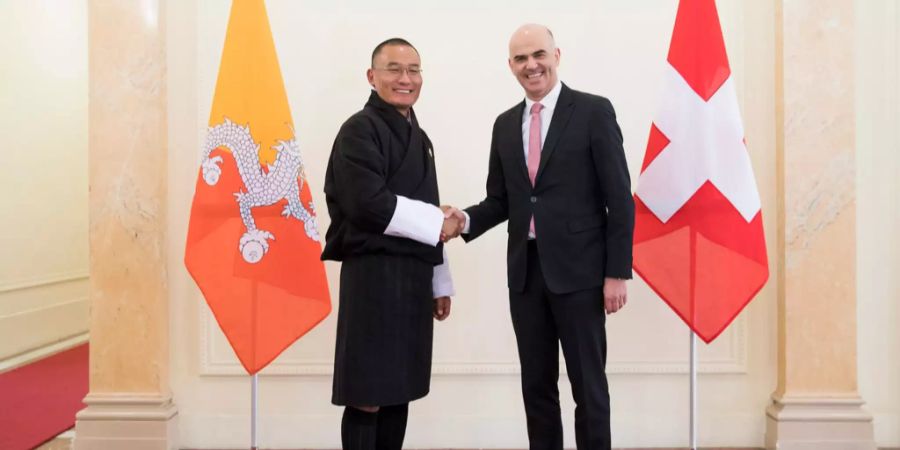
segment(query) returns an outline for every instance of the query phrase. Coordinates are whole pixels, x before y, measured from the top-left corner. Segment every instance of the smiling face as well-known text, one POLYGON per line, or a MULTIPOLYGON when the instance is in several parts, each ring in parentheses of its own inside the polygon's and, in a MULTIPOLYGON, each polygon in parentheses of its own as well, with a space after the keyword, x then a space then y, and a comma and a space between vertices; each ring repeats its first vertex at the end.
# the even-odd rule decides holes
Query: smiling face
POLYGON ((539 25, 529 24, 521 27, 513 34, 509 46, 509 67, 525 91, 528 98, 535 101, 539 101, 551 91, 558 81, 557 69, 560 59, 560 51, 555 45, 554 39, 547 28, 539 25))
POLYGON ((422 84, 422 77, 420 71, 421 64, 419 55, 414 48, 406 45, 385 45, 373 58, 373 66, 367 72, 368 81, 384 101, 392 105, 404 116, 408 115, 409 109, 414 105, 418 98, 422 84))

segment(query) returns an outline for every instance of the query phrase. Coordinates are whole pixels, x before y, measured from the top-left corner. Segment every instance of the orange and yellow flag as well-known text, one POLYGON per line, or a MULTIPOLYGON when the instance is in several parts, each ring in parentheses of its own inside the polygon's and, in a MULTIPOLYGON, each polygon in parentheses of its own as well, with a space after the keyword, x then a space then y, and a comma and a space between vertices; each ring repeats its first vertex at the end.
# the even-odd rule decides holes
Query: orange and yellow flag
POLYGON ((263 0, 233 0, 209 123, 209 127, 192 205, 184 262, 202 292, 218 323, 247 372, 253 374, 265 367, 285 349, 315 326, 331 312, 331 304, 323 265, 319 258, 321 251, 315 213, 300 151, 294 133, 291 116, 263 0))

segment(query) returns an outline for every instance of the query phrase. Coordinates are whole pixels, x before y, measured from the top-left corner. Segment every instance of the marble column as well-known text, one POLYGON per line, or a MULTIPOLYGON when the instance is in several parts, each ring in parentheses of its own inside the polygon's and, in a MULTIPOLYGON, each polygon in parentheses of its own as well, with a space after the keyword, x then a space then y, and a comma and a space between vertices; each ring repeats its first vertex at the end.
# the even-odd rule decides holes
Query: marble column
POLYGON ((779 194, 778 259, 779 312, 778 335, 778 385, 767 412, 766 446, 773 450, 874 450, 872 418, 862 407, 863 403, 857 389, 856 229, 854 63, 854 0, 776 0, 776 132, 779 194))
POLYGON ((167 290, 166 244, 167 136, 165 0, 123 1, 90 0, 88 4, 89 52, 89 176, 90 302, 90 390, 85 400, 87 407, 76 415, 76 450, 109 449, 151 450, 177 448, 176 415, 169 384, 169 300, 167 290))

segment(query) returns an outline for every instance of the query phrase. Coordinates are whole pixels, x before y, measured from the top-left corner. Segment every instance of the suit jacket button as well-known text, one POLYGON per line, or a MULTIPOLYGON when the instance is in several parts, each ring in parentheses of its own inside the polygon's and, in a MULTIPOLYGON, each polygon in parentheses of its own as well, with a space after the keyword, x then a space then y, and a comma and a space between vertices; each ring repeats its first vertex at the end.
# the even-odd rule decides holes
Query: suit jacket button
POLYGON ((531 203, 536 203, 537 201, 537 197, 535 196, 531 196, 530 199, 531 203))

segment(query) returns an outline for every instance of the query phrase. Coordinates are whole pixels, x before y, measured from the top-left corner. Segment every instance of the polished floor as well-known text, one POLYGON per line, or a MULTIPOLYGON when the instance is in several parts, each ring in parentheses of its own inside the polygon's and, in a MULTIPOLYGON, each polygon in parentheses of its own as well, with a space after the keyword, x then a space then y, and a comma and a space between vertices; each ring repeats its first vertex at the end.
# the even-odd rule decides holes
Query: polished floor
POLYGON ((35 450, 68 450, 72 449, 72 443, 70 438, 56 438, 51 441, 44 444, 36 448, 35 450))
MULTIPOLYGON (((71 438, 58 438, 34 449, 37 450, 70 450, 72 447, 71 438)), ((741 447, 743 448, 731 447, 701 447, 700 450, 764 450, 760 448, 741 447)), ((613 449, 616 450, 688 450, 684 447, 669 447, 665 448, 627 448, 613 449)), ((900 448, 883 448, 879 450, 900 450, 900 448)), ((444 450, 453 450, 451 449, 441 449, 444 450)))
MULTIPOLYGON (((71 450, 71 439, 58 438, 41 446, 34 450, 71 450)), ((718 447, 703 447, 699 450, 761 450, 763 449, 751 448, 736 448, 732 447, 728 448, 718 447)), ((617 450, 686 450, 688 449, 672 447, 673 448, 666 448, 640 449, 634 448, 614 449, 617 450)), ((441 449, 444 450, 453 450, 451 449, 441 449)), ((882 449, 886 450, 890 449, 882 449)))
MULTIPOLYGON (((71 450, 71 439, 65 438, 58 438, 39 447, 34 450, 71 450)), ((703 447, 699 450, 761 450, 763 449, 751 448, 736 448, 732 447, 728 448, 718 447, 703 447)), ((680 448, 672 447, 670 448, 666 448, 640 449, 634 448, 614 449, 617 450, 688 450, 685 448, 680 448)), ((444 450, 453 450, 451 449, 441 449, 444 450)))

